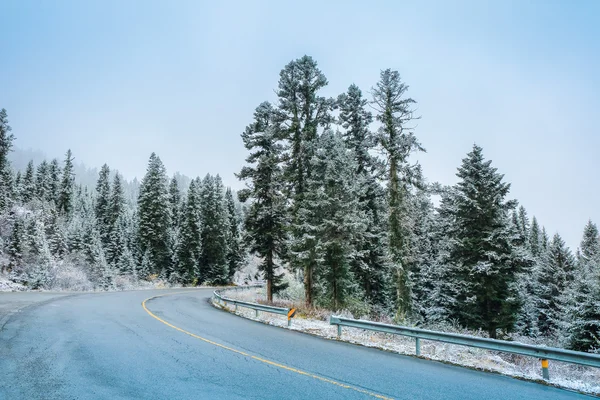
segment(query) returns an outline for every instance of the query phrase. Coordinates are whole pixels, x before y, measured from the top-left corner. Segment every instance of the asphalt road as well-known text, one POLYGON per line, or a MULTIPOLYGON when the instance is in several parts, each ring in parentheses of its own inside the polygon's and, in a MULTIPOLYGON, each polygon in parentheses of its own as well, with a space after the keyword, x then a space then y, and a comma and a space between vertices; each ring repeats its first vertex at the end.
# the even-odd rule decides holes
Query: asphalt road
MULTIPOLYGON (((533 383, 315 337, 250 321, 214 308, 208 304, 211 289, 194 290, 165 290, 83 294, 45 299, 9 315, 0 333, 0 399, 337 399, 395 398, 400 399, 499 399, 590 399, 590 397, 533 383), (145 302, 146 310, 141 303, 148 297, 161 296, 145 302)), ((0 293, 0 304, 9 302, 0 293)))

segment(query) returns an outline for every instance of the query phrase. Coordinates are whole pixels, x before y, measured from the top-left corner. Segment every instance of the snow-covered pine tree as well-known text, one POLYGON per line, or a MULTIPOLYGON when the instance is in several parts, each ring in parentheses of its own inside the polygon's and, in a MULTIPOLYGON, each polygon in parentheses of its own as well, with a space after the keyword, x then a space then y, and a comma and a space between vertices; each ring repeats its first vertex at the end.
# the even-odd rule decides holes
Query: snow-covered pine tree
POLYGON ((529 226, 529 220, 526 212, 523 206, 520 206, 518 212, 513 209, 513 218, 511 226, 511 231, 513 251, 523 260, 528 261, 520 272, 517 273, 517 293, 520 303, 520 305, 515 324, 516 330, 525 336, 536 337, 540 334, 537 325, 537 319, 536 278, 538 271, 538 259, 531 253, 530 240, 531 234, 529 226))
POLYGON ((202 251, 200 259, 200 281, 215 284, 224 284, 228 283, 229 274, 228 270, 227 255, 229 250, 227 239, 230 230, 223 185, 219 175, 214 177, 207 175, 203 181, 200 190, 201 202, 202 236, 202 251))
POLYGON ((409 157, 413 152, 425 150, 414 134, 411 122, 416 118, 413 116, 415 100, 405 96, 408 89, 407 85, 402 81, 398 72, 390 69, 381 71, 379 83, 372 89, 373 100, 372 105, 377 110, 376 118, 381 124, 378 131, 377 138, 385 154, 387 165, 388 201, 389 205, 389 244, 395 265, 394 271, 395 275, 397 314, 401 319, 410 312, 411 306, 410 302, 411 297, 408 279, 409 271, 405 258, 409 252, 410 232, 407 226, 408 218, 407 194, 412 186, 419 186, 421 181, 421 169, 418 163, 410 164, 409 157))
POLYGON ((109 290, 114 288, 114 282, 116 275, 116 271, 106 260, 105 251, 104 251, 100 234, 97 229, 94 228, 88 233, 86 243, 90 271, 88 272, 95 284, 103 290, 109 290))
POLYGON ((23 178, 21 172, 22 171, 17 171, 15 175, 14 183, 13 198, 15 203, 21 204, 23 200, 22 201, 23 182, 23 178))
POLYGON ((200 278, 200 263, 202 252, 202 220, 200 198, 200 183, 199 178, 191 180, 188 190, 184 208, 180 220, 180 231, 176 270, 183 284, 191 284, 198 283, 200 278))
POLYGON ((138 228, 140 251, 144 254, 148 253, 149 257, 144 257, 149 274, 157 274, 171 270, 171 258, 169 242, 169 230, 171 222, 168 187, 168 181, 165 168, 161 159, 153 152, 150 157, 146 173, 141 183, 138 201, 138 218, 139 224, 138 228))
POLYGON ((23 257, 25 236, 24 223, 21 217, 16 216, 14 222, 13 226, 8 242, 8 251, 7 251, 9 258, 9 272, 17 271, 21 269, 22 265, 23 257))
POLYGON ((180 215, 182 211, 181 205, 182 199, 181 191, 180 191, 177 179, 175 176, 171 180, 169 186, 169 200, 171 211, 171 216, 172 228, 176 229, 180 224, 180 215))
POLYGON ((431 240, 437 244, 437 253, 430 268, 426 268, 426 274, 430 276, 429 280, 432 284, 431 290, 422 289, 426 295, 422 303, 417 310, 423 309, 425 320, 432 323, 447 323, 447 321, 458 319, 457 312, 458 308, 456 304, 457 294, 464 283, 457 279, 458 275, 455 271, 457 266, 453 264, 450 257, 453 243, 451 232, 454 227, 454 218, 457 206, 454 200, 457 196, 456 187, 436 187, 434 192, 440 196, 440 203, 437 209, 437 216, 432 227, 431 240))
POLYGON ((6 109, 1 109, 0 112, 0 213, 8 208, 10 204, 13 190, 12 183, 12 171, 8 157, 13 145, 14 135, 10 133, 12 129, 9 124, 6 109))
POLYGON ((538 271, 536 284, 538 317, 538 327, 541 334, 546 335, 556 334, 562 317, 560 308, 562 300, 561 297, 574 279, 575 260, 572 254, 559 234, 555 234, 547 249, 541 257, 538 271))
POLYGON ((588 221, 583 234, 577 261, 577 267, 573 283, 566 300, 563 319, 566 323, 567 347, 579 351, 600 351, 600 235, 597 227, 592 221, 588 221))
POLYGON ((528 242, 531 253, 534 257, 539 257, 542 251, 541 234, 537 220, 535 216, 532 219, 530 231, 529 238, 528 242))
POLYGON ((360 89, 354 84, 349 87, 347 92, 339 96, 337 102, 340 111, 339 118, 340 124, 344 130, 343 136, 347 147, 352 150, 355 157, 356 175, 358 181, 364 185, 359 203, 365 216, 366 230, 363 242, 359 249, 362 256, 354 259, 351 264, 353 273, 363 291, 367 300, 381 307, 387 302, 387 282, 389 278, 390 266, 387 248, 387 233, 384 222, 385 214, 383 201, 385 196, 384 190, 377 181, 381 173, 381 166, 377 159, 370 154, 370 150, 374 149, 376 145, 375 137, 369 126, 373 120, 372 115, 367 109, 368 100, 364 98, 360 89))
POLYGON ((286 227, 287 223, 286 200, 284 194, 284 182, 281 161, 283 149, 277 139, 277 131, 272 123, 273 108, 270 103, 264 102, 257 107, 254 114, 254 122, 248 126, 242 134, 244 145, 251 154, 245 159, 248 165, 244 166, 237 176, 240 180, 246 181, 246 188, 237 193, 240 201, 249 203, 244 222, 246 234, 244 238, 245 244, 249 251, 262 259, 259 268, 267 282, 267 300, 272 301, 273 295, 286 287, 282 282, 283 273, 278 273, 278 260, 282 259, 286 253, 287 235, 286 227))
POLYGON ((231 188, 227 188, 225 195, 228 219, 230 228, 228 238, 228 252, 227 256, 228 266, 228 281, 232 281, 235 273, 242 267, 245 259, 244 249, 241 242, 242 238, 241 231, 241 219, 238 213, 231 188))
POLYGON ((96 222, 103 246, 107 246, 109 242, 110 238, 111 223, 110 218, 110 204, 111 200, 110 183, 110 167, 105 163, 101 168, 96 186, 96 197, 95 208, 96 222))
POLYGON ((50 278, 49 274, 53 264, 53 259, 48 244, 45 233, 45 229, 43 221, 38 216, 34 216, 29 222, 27 246, 27 258, 24 260, 27 266, 26 273, 22 278, 29 288, 36 289, 47 287, 50 283, 50 278))
POLYGON ((519 232, 523 238, 525 246, 529 246, 529 240, 531 233, 531 229, 528 215, 526 209, 521 205, 518 210, 519 232))
POLYGON ((60 191, 61 174, 59 162, 56 158, 51 161, 49 168, 49 172, 48 176, 49 180, 48 187, 49 191, 47 201, 51 202, 52 200, 56 205, 60 191))
POLYGON ((456 293, 456 314, 463 325, 475 329, 485 328, 491 338, 496 338, 498 328, 508 332, 513 329, 519 305, 516 289, 516 277, 523 267, 523 261, 515 250, 513 245, 508 212, 516 205, 514 201, 507 201, 506 197, 510 189, 510 184, 503 182, 503 176, 491 165, 491 161, 484 161, 482 148, 474 144, 473 149, 462 162, 457 174, 460 179, 456 186, 456 195, 453 200, 455 204, 452 210, 453 226, 450 233, 453 243, 450 254, 450 262, 456 266, 453 271, 455 275, 454 280, 461 283, 456 293))
POLYGON ((50 196, 50 179, 49 172, 50 174, 49 165, 45 160, 39 164, 37 168, 36 179, 36 197, 41 201, 47 201, 50 196))
POLYGON ((430 187, 426 190, 418 189, 415 194, 408 198, 410 208, 411 228, 409 251, 406 261, 409 266, 409 281, 412 300, 412 317, 417 320, 426 320, 433 305, 438 277, 440 267, 438 263, 440 245, 443 241, 438 232, 433 204, 429 193, 430 187))
POLYGON ((543 252, 547 251, 549 246, 550 240, 545 228, 546 227, 542 227, 541 240, 540 238, 541 248, 541 252, 543 252))
POLYGON ((342 135, 326 130, 318 141, 318 148, 311 162, 312 172, 307 181, 307 189, 302 207, 298 212, 311 226, 304 231, 304 235, 299 242, 293 242, 293 254, 302 257, 306 254, 315 253, 318 264, 315 273, 320 293, 317 299, 337 311, 345 306, 350 298, 361 298, 363 294, 359 290, 351 270, 351 261, 364 255, 358 249, 362 245, 366 228, 365 221, 366 217, 359 200, 364 197, 364 184, 358 180, 353 151, 346 148, 342 135))
POLYGON ((35 172, 34 165, 33 161, 29 161, 28 165, 27 165, 23 181, 21 197, 24 203, 27 203, 34 199, 36 194, 35 176, 35 172))
MULTIPOLYGON (((108 228, 107 232, 106 255, 108 264, 114 267, 122 273, 126 273, 131 272, 130 260, 126 260, 124 264, 122 259, 129 246, 127 237, 131 224, 131 220, 126 217, 126 203, 121 176, 117 171, 114 177, 109 200, 104 211, 106 213, 105 218, 108 228)), ((98 210, 98 203, 96 203, 96 210, 98 210)))
POLYGON ((181 243, 182 216, 183 212, 182 195, 179 186, 178 178, 174 175, 169 184, 169 203, 171 215, 171 225, 169 228, 169 245, 171 250, 173 271, 170 278, 170 282, 177 283, 182 282, 184 278, 180 272, 179 259, 181 243))
POLYGON ((118 219, 124 215, 125 215, 127 204, 125 197, 121 175, 117 172, 113 179, 112 189, 110 192, 110 198, 107 211, 108 215, 107 220, 110 227, 114 226, 118 219))
MULTIPOLYGON (((320 131, 329 125, 332 120, 331 111, 334 101, 319 95, 320 90, 328 84, 326 77, 317 66, 317 62, 310 56, 306 55, 288 63, 280 73, 279 83, 277 92, 279 103, 275 119, 275 124, 278 128, 282 138, 287 142, 288 153, 285 171, 289 195, 292 203, 291 212, 291 226, 292 236, 296 239, 300 239, 302 227, 305 223, 299 216, 296 211, 301 208, 306 189, 306 182, 310 175, 310 161, 314 153, 316 141, 320 131)), ((311 269, 315 265, 315 260, 306 263, 291 265, 296 269, 302 269, 304 273, 305 296, 307 304, 312 304, 313 273, 311 269)))
POLYGON ((71 150, 69 149, 66 154, 64 164, 60 189, 60 193, 58 199, 58 211, 65 215, 70 215, 72 211, 75 183, 75 178, 73 161, 74 159, 71 150))
POLYGON ((61 220, 53 203, 49 207, 46 211, 45 209, 44 218, 45 232, 50 252, 55 259, 60 259, 68 252, 67 235, 63 220, 61 220))

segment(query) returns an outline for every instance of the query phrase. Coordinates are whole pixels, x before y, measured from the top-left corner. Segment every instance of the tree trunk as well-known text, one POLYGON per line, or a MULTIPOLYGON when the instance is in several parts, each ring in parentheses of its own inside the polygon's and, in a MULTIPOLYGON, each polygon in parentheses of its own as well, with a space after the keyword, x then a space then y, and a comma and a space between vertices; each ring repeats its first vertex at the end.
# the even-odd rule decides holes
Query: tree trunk
POLYGON ((267 280, 267 301, 270 303, 272 303, 273 298, 272 287, 272 279, 270 278, 268 279, 267 280))
POLYGON ((273 282, 274 268, 273 255, 271 251, 269 251, 266 258, 266 266, 267 288, 267 299, 269 303, 271 303, 273 298, 273 282))
POLYGON ((305 298, 307 306, 311 306, 312 304, 312 274, 313 270, 312 265, 309 264, 305 266, 305 298))

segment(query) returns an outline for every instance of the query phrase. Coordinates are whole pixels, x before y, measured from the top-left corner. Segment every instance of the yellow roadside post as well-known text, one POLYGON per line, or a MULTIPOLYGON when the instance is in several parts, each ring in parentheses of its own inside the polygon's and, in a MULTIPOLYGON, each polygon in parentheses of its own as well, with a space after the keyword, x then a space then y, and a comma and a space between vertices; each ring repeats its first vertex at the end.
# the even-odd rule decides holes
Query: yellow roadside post
POLYGON ((291 325, 291 319, 295 316, 296 312, 296 310, 297 309, 294 308, 290 309, 287 315, 288 321, 288 327, 292 326, 291 325))

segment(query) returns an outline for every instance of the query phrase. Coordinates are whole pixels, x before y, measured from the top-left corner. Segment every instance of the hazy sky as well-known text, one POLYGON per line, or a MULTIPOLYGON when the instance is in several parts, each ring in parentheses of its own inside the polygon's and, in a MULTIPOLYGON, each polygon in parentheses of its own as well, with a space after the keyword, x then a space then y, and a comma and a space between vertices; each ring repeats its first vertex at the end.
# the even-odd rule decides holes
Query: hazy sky
POLYGON ((313 55, 330 82, 323 94, 336 96, 354 82, 367 92, 377 80, 380 69, 396 68, 410 87, 409 95, 418 101, 420 119, 416 132, 428 152, 418 156, 428 180, 449 184, 456 182, 455 170, 475 142, 512 184, 512 194, 553 233, 559 231, 571 246, 578 246, 584 224, 590 218, 600 224, 599 196, 600 102, 600 1, 443 1, 236 1, 45 1, 3 0, 0 6, 0 107, 6 108, 20 148, 40 149, 50 156, 59 156, 71 147, 77 160, 95 168, 106 162, 129 178, 143 175, 150 152, 156 151, 171 173, 178 171, 190 176, 220 173, 227 185, 242 187, 232 174, 241 168, 246 154, 239 136, 252 117, 254 108, 263 100, 273 100, 279 71, 288 62, 305 54, 313 55))

